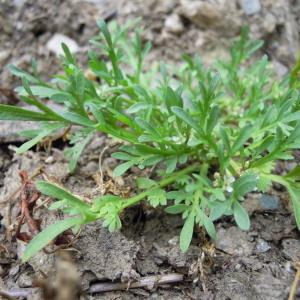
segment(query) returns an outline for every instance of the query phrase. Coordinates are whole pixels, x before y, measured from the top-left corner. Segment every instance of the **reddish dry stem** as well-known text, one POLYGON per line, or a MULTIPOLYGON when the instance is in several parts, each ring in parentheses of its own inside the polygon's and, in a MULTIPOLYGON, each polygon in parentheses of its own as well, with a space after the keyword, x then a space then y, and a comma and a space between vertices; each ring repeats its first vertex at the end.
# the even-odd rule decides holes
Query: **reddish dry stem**
POLYGON ((33 236, 39 232, 39 220, 34 220, 31 215, 31 211, 33 210, 35 204, 40 196, 40 192, 37 191, 34 184, 28 175, 26 171, 20 171, 20 175, 22 182, 22 184, 19 198, 21 202, 21 213, 16 232, 16 237, 24 241, 28 241, 32 238, 25 233, 20 232, 21 228, 24 223, 24 220, 26 220, 30 231, 33 236))

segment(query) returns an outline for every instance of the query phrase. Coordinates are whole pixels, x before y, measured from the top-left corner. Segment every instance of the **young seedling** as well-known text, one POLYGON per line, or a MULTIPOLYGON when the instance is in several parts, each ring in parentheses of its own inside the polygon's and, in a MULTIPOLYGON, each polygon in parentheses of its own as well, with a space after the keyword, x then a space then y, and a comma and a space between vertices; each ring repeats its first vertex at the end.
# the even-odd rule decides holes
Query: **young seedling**
POLYGON ((76 230, 82 225, 100 219, 111 232, 121 227, 120 215, 126 208, 144 200, 154 207, 165 206, 166 213, 183 215, 184 223, 180 236, 180 248, 185 252, 191 243, 194 226, 203 226, 211 237, 215 240, 216 232, 213 222, 224 215, 232 215, 240 229, 247 230, 250 226, 249 217, 242 203, 245 195, 252 191, 267 191, 273 182, 283 185, 289 192, 298 228, 300 228, 300 165, 282 176, 275 173, 276 160, 293 160, 292 151, 300 148, 300 128, 299 61, 293 70, 281 80, 276 80, 267 57, 249 61, 250 55, 262 46, 262 42, 249 40, 247 29, 242 30, 240 39, 233 43, 228 60, 216 61, 210 68, 206 68, 199 57, 183 56, 183 63, 173 67, 164 63, 145 71, 143 65, 144 59, 150 48, 149 44, 143 44, 137 29, 132 36, 128 32, 130 26, 116 26, 110 31, 104 21, 99 21, 100 34, 91 41, 93 48, 89 53, 89 69, 99 78, 99 82, 87 78, 66 45, 62 45, 64 52, 62 63, 64 74, 55 76, 50 84, 42 81, 38 75, 34 63, 32 75, 12 65, 11 71, 23 80, 23 86, 17 89, 22 101, 36 107, 35 111, 13 106, 0 105, 0 120, 27 120, 40 122, 40 129, 24 132, 27 136, 33 138, 18 149, 19 153, 26 151, 54 132, 75 125, 78 129, 71 138, 72 147, 68 148, 66 155, 70 162, 70 171, 74 170, 79 157, 95 132, 99 131, 124 143, 112 156, 121 162, 114 171, 114 176, 121 176, 133 166, 137 166, 141 169, 151 167, 156 171, 152 178, 138 178, 137 183, 137 194, 127 199, 112 195, 105 195, 96 199, 90 204, 55 185, 41 181, 36 183, 38 189, 44 194, 58 200, 50 208, 60 208, 71 217, 51 225, 32 239, 23 256, 24 262, 58 235, 70 227, 76 230), (61 105, 62 111, 53 111, 44 99, 48 99, 61 105))

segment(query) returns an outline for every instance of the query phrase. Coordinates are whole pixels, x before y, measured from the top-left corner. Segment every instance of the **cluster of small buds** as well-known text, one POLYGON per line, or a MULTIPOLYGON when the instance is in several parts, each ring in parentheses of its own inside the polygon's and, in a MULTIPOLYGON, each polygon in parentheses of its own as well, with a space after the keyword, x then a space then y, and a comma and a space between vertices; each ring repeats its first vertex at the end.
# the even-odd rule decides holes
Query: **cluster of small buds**
POLYGON ((215 172, 213 176, 214 176, 215 180, 213 182, 213 186, 216 187, 218 186, 220 181, 221 177, 219 172, 215 172))
POLYGON ((176 143, 177 144, 181 144, 184 140, 184 138, 179 136, 172 136, 170 140, 176 143))
POLYGON ((224 189, 229 193, 233 192, 233 190, 232 185, 235 180, 235 178, 231 175, 227 175, 227 174, 222 178, 221 179, 220 173, 216 172, 214 174, 215 181, 214 179, 213 186, 216 187, 220 185, 221 182, 222 184, 224 189))
POLYGON ((234 177, 230 175, 231 176, 225 175, 224 178, 224 188, 228 193, 232 193, 233 191, 232 183, 233 184, 235 180, 235 178, 234 177))

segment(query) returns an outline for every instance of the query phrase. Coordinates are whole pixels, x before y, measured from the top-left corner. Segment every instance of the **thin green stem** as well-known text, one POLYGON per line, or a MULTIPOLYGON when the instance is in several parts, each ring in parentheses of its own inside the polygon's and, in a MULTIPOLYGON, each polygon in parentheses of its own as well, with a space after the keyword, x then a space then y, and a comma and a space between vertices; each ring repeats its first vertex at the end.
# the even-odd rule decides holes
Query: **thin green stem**
POLYGON ((198 168, 199 168, 199 164, 197 163, 177 172, 170 176, 166 178, 161 180, 155 187, 150 188, 150 189, 139 194, 128 199, 124 200, 124 204, 122 206, 122 210, 139 202, 151 194, 154 190, 158 188, 162 188, 172 183, 182 176, 190 173, 194 171, 198 168))
MULTIPOLYGON (((28 98, 32 104, 36 106, 39 109, 45 113, 51 116, 57 121, 66 122, 66 121, 63 117, 56 113, 54 111, 44 104, 36 99, 36 97, 32 98, 28 97, 28 98)), ((25 102, 26 102, 22 97, 20 98, 25 102)), ((25 97, 24 97, 25 99, 27 98, 25 97)))

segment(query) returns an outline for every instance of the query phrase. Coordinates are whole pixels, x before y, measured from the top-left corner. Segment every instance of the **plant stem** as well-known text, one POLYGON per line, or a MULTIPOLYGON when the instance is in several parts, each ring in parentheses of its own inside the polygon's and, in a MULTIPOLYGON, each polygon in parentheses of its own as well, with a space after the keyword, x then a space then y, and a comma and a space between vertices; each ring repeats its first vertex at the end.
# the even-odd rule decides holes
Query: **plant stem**
POLYGON ((157 185, 151 188, 150 189, 128 199, 124 200, 124 204, 122 206, 122 210, 137 203, 142 200, 146 197, 150 195, 155 189, 164 187, 170 184, 175 181, 182 176, 190 173, 194 171, 198 168, 199 168, 199 164, 197 163, 177 172, 170 176, 166 178, 161 180, 157 185))

